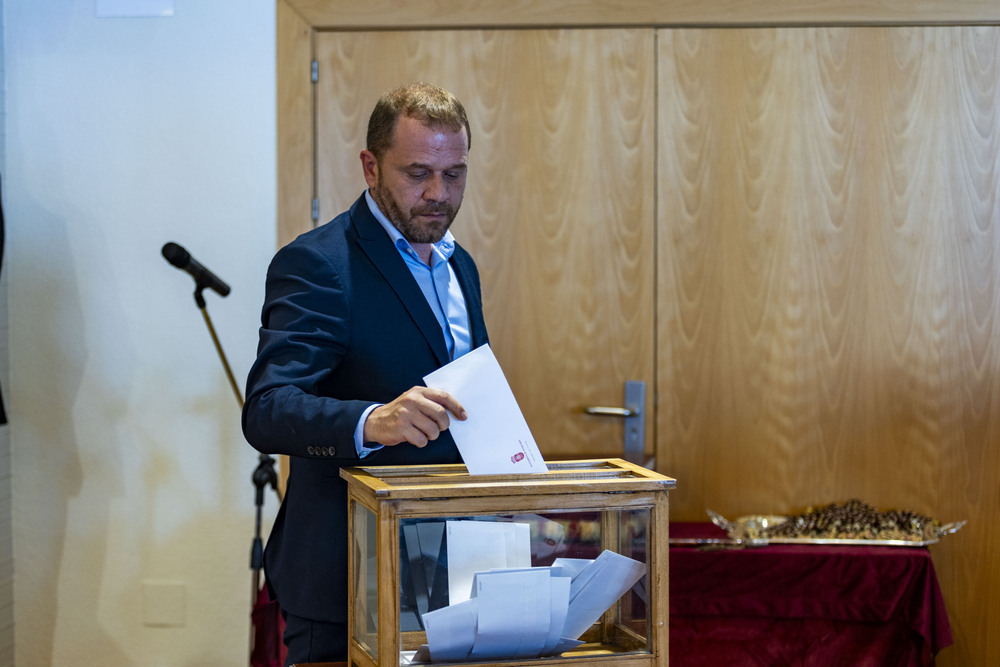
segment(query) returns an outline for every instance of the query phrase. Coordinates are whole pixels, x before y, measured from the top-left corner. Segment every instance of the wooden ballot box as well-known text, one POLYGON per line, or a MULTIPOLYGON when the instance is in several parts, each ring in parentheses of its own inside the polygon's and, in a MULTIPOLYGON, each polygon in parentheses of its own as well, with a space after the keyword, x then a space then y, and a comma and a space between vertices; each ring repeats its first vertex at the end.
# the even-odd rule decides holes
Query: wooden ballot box
POLYGON ((350 569, 349 663, 361 667, 408 665, 413 661, 438 663, 446 644, 455 643, 464 664, 553 665, 584 663, 595 666, 664 667, 668 664, 668 492, 676 481, 620 459, 550 462, 546 473, 519 475, 470 475, 464 465, 360 467, 341 470, 349 495, 350 569), (485 595, 485 581, 516 581, 489 577, 514 571, 514 576, 556 573, 606 564, 626 565, 631 576, 622 584, 613 568, 584 570, 603 574, 575 577, 569 611, 549 611, 546 601, 569 598, 570 578, 563 577, 564 592, 550 594, 538 587, 517 589, 494 583, 490 592, 522 590, 528 594, 506 600, 485 595), (532 642, 549 627, 549 642, 574 623, 581 631, 577 637, 560 638, 555 650, 536 655, 532 642), (583 604, 593 591, 616 598, 607 604, 583 604), (451 612, 479 613, 474 623, 451 612), (465 655, 462 642, 474 642, 475 648, 465 655))

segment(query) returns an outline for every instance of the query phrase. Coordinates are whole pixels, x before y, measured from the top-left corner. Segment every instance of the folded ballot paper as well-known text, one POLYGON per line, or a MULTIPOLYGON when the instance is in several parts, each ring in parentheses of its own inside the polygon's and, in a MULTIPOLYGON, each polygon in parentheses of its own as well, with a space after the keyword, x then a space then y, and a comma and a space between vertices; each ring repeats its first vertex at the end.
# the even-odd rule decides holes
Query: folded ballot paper
MULTIPOLYGON (((461 578, 449 585, 451 605, 422 614, 427 643, 411 658, 411 664, 534 658, 558 655, 582 643, 579 638, 613 604, 645 575, 645 564, 610 551, 604 551, 595 559, 557 559, 548 567, 500 567, 474 572, 468 592, 463 596, 464 584, 461 578)), ((512 524, 493 524, 477 522, 449 522, 449 569, 468 560, 466 547, 460 546, 453 559, 453 543, 462 542, 457 537, 476 537, 476 541, 482 540, 490 525, 515 543, 520 541, 512 524), (455 524, 479 524, 475 527, 465 526, 455 530, 455 524)))
POLYGON ((498 362, 489 345, 483 345, 424 377, 427 387, 442 389, 453 395, 466 410, 468 416, 465 421, 452 420, 449 429, 469 473, 473 475, 494 474, 545 473, 548 469, 498 362))

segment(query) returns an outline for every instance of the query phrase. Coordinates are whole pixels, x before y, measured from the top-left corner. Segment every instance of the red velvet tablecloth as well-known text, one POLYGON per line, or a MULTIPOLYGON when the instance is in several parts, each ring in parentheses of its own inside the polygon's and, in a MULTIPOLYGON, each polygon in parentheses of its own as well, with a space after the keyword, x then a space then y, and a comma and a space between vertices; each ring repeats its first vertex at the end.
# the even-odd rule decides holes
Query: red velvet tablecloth
MULTIPOLYGON (((920 547, 795 545, 774 545, 758 548, 718 549, 670 544, 670 663, 672 667, 721 665, 886 666, 932 666, 936 653, 953 642, 950 627, 929 550, 920 547)), ((725 538, 725 532, 710 523, 672 523, 670 538, 725 538)))

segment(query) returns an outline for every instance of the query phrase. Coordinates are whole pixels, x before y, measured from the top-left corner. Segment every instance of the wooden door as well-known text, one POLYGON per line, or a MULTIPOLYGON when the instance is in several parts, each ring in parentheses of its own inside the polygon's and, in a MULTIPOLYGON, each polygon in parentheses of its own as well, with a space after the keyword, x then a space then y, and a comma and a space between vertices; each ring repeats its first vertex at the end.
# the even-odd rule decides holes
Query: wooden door
POLYGON ((968 520, 968 526, 931 547, 957 642, 942 654, 941 664, 996 664, 1000 642, 989 622, 999 611, 1000 559, 994 532, 1000 518, 1000 133, 1000 27, 939 27, 665 30, 659 34, 659 354, 660 392, 657 465, 679 480, 670 502, 674 519, 704 520, 706 506, 729 516, 799 512, 807 506, 859 498, 877 507, 910 509, 946 521, 968 520))
POLYGON ((580 29, 576 30, 469 30, 362 32, 318 32, 314 40, 319 73, 317 89, 317 184, 321 223, 345 209, 365 188, 358 158, 372 105, 382 91, 403 82, 422 79, 443 85, 464 101, 472 127, 469 185, 452 233, 476 258, 481 273, 490 341, 544 456, 548 459, 622 456, 623 424, 616 418, 584 415, 585 405, 622 405, 626 380, 647 382, 646 414, 647 452, 653 450, 654 327, 654 37, 651 29, 580 29))

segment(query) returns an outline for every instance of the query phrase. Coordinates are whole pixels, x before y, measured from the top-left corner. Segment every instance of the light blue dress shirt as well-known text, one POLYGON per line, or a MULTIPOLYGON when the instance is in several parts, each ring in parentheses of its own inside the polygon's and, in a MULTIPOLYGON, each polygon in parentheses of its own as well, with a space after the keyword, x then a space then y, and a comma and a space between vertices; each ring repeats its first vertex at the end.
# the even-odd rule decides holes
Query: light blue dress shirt
MULTIPOLYGON (((442 240, 433 244, 430 265, 424 263, 410 244, 380 210, 367 190, 365 196, 369 209, 387 233, 416 281, 442 329, 449 355, 453 360, 471 351, 471 330, 465 298, 449 260, 455 249, 455 239, 449 230, 442 240)), ((358 454, 362 457, 382 447, 365 447, 363 435, 364 425, 370 413, 381 404, 371 406, 362 414, 355 431, 355 444, 358 454)))

